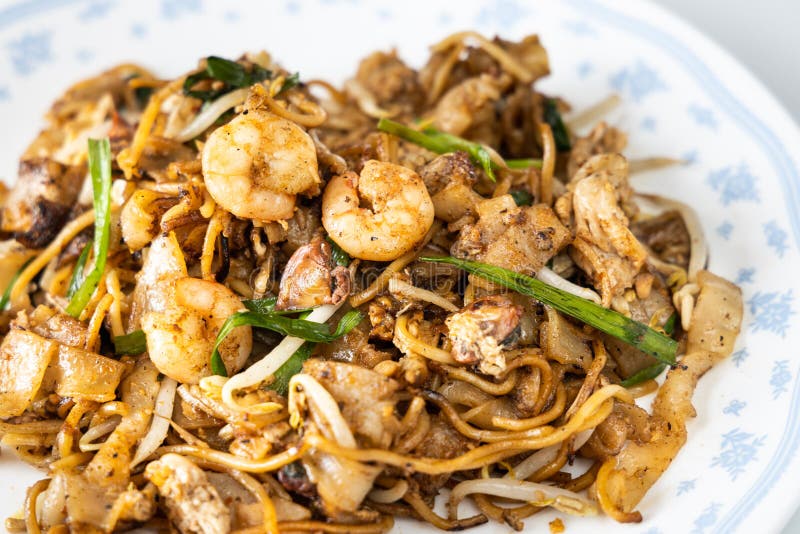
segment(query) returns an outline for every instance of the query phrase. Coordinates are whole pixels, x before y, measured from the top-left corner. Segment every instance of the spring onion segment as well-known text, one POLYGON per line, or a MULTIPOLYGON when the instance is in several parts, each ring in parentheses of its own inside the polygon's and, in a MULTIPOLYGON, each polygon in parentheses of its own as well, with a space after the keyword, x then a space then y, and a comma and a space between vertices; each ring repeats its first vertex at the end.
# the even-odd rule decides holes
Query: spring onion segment
POLYGON ((147 351, 146 340, 145 333, 141 330, 137 330, 128 334, 120 336, 116 336, 113 341, 115 349, 115 355, 136 355, 141 354, 147 351))
POLYGON ((76 318, 80 315, 100 281, 105 269, 110 238, 111 177, 111 152, 108 137, 100 140, 88 139, 88 164, 93 186, 93 205, 95 217, 94 226, 94 237, 92 248, 95 264, 91 272, 87 274, 79 289, 74 293, 66 308, 67 313, 76 318))
POLYGON ((342 317, 334 332, 330 332, 328 325, 304 319, 296 319, 287 317, 280 313, 263 313, 251 311, 238 312, 227 319, 218 333, 211 359, 212 372, 217 375, 227 376, 226 370, 218 349, 222 342, 233 329, 240 326, 250 326, 270 330, 285 335, 312 342, 331 342, 350 331, 363 319, 363 315, 358 310, 351 310, 342 317))
POLYGON ((526 169, 532 167, 541 168, 543 164, 542 159, 523 158, 525 159, 505 159, 506 166, 511 169, 526 169))
POLYGON ((546 99, 544 103, 543 116, 544 121, 550 126, 552 131, 554 140, 558 151, 565 151, 571 149, 571 143, 568 131, 558 110, 556 99, 546 99))
POLYGON ((537 279, 503 268, 479 262, 449 257, 420 257, 421 261, 444 263, 456 266, 470 273, 525 295, 529 296, 624 342, 654 357, 662 363, 672 365, 676 362, 677 342, 669 337, 623 315, 587 300, 551 286, 537 279))
POLYGON ((426 128, 422 130, 416 130, 393 120, 383 118, 378 121, 377 129, 396 136, 439 154, 461 151, 467 152, 471 158, 476 164, 480 165, 491 180, 495 181, 494 169, 497 165, 492 161, 490 153, 484 146, 479 143, 472 142, 457 136, 440 131, 433 128, 426 128))
MULTIPOLYGON (((222 399, 226 406, 237 410, 238 405, 232 395, 236 390, 252 386, 260 383, 272 376, 300 347, 305 342, 302 338, 287 336, 274 348, 246 370, 237 374, 226 381, 222 389, 222 399)), ((323 305, 314 309, 305 319, 312 322, 322 323, 326 321, 343 305, 344 301, 337 305, 323 305)), ((213 355, 212 357, 212 370, 213 368, 213 355)))
POLYGON ((12 289, 20 275, 33 260, 34 260, 35 256, 25 261, 20 267, 11 279, 3 294, 0 298, 0 311, 5 310, 8 305, 10 301, 10 297, 12 289))
POLYGON ((85 279, 85 274, 84 272, 86 263, 88 259, 92 246, 93 240, 90 240, 84 247, 76 262, 72 276, 67 290, 66 297, 67 299, 71 299, 83 283, 85 279))

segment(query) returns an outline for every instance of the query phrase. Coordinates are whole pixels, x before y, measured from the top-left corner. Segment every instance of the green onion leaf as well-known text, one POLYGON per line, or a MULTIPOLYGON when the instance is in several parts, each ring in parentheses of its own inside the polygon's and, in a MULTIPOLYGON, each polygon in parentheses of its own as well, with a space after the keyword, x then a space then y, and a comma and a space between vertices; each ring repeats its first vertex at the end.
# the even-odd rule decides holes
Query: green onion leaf
POLYGON ((242 87, 249 85, 250 77, 244 66, 234 61, 215 56, 211 56, 206 59, 206 73, 212 78, 229 84, 236 87, 242 87))
POLYGON ((668 366, 668 364, 659 362, 643 369, 619 383, 624 387, 628 388, 639 384, 648 380, 654 379, 660 375, 668 366))
POLYGON ((92 240, 89 240, 84 247, 76 262, 66 295, 66 299, 71 299, 83 283, 85 279, 84 273, 85 265, 88 259, 89 253, 92 247, 92 240))
POLYGON ((115 349, 115 354, 119 356, 126 355, 136 355, 141 354, 147 351, 146 338, 145 333, 141 330, 136 330, 128 334, 114 337, 113 341, 115 349))
POLYGON ((558 151, 565 151, 571 149, 571 140, 567 129, 558 110, 557 101, 554 99, 548 99, 544 101, 543 120, 551 127, 556 147, 558 151))
POLYGON ((274 380, 268 387, 273 390, 284 396, 288 395, 288 388, 289 382, 293 376, 301 371, 303 364, 311 355, 316 344, 309 342, 304 342, 295 352, 282 366, 275 371, 274 376, 274 380))
POLYGON ((665 323, 663 327, 664 332, 669 336, 672 337, 675 331, 676 326, 678 318, 677 312, 673 312, 669 317, 665 323))
POLYGON ((33 260, 36 257, 31 257, 24 262, 13 276, 0 299, 0 311, 5 310, 9 303, 10 299, 11 291, 16 282, 20 275, 25 269, 33 260))
MULTIPOLYGON (((224 367, 218 348, 232 330, 240 326, 248 326, 270 330, 284 335, 301 338, 306 341, 317 342, 330 342, 342 336, 354 328, 363 318, 363 314, 356 310, 351 310, 343 316, 335 330, 331 333, 328 325, 302 319, 293 319, 274 312, 268 313, 261 313, 250 311, 239 312, 234 314, 227 319, 219 331, 214 347, 211 360, 212 373, 227 376, 224 367)), ((302 310, 294 310, 289 313, 295 313, 302 310)))
POLYGON ((339 246, 330 236, 326 236, 326 241, 330 244, 332 252, 332 258, 334 262, 337 265, 346 267, 350 264, 351 260, 350 256, 343 250, 339 246))
POLYGON ((438 154, 443 154, 458 151, 466 151, 475 163, 481 166, 491 180, 496 181, 493 169, 496 165, 492 162, 490 154, 483 145, 431 128, 419 131, 392 120, 384 118, 379 120, 377 127, 380 131, 386 132, 421 146, 438 154))
POLYGON ((206 60, 206 69, 188 76, 184 82, 183 89, 184 94, 206 101, 213 100, 234 89, 248 87, 256 83, 272 77, 272 72, 255 64, 249 71, 243 64, 216 56, 208 56, 206 60), (207 80, 214 80, 223 82, 223 87, 213 90, 202 91, 194 90, 193 87, 200 82, 207 80))
POLYGON ((102 276, 105 268, 110 238, 111 173, 111 152, 108 137, 100 140, 88 139, 88 164, 93 186, 93 205, 95 214, 93 252, 95 264, 93 270, 88 274, 78 290, 73 295, 65 311, 74 318, 78 317, 90 299, 102 276))
POLYGON ((212 354, 210 365, 212 374, 220 376, 227 377, 227 370, 221 357, 220 353, 215 349, 212 354))
POLYGON ((533 197, 528 191, 522 190, 518 190, 509 192, 518 207, 524 205, 528 206, 532 204, 533 197))
POLYGON ((299 71, 287 76, 280 90, 276 94, 275 96, 279 96, 285 92, 293 88, 298 86, 300 84, 299 71))
POLYGON ((250 311, 263 314, 267 314, 273 312, 277 301, 277 297, 265 297, 267 298, 242 300, 243 305, 250 311))
POLYGON ((603 332, 621 340, 654 357, 661 362, 667 364, 674 364, 677 350, 677 341, 619 313, 596 304, 588 300, 551 286, 537 279, 503 268, 483 263, 450 257, 421 257, 422 261, 445 263, 454 265, 470 273, 536 299, 603 332))
POLYGON ((507 166, 511 169, 526 169, 532 167, 541 168, 543 163, 541 159, 525 158, 527 159, 506 159, 505 162, 507 166))

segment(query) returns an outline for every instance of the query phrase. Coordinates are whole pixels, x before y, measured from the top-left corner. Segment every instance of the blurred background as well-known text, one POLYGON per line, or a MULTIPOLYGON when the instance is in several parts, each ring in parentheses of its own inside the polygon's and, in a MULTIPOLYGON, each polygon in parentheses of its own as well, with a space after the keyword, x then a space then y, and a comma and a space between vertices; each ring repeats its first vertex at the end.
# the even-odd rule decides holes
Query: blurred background
MULTIPOLYGON (((765 0, 757 3, 752 0, 654 0, 689 22, 699 30, 713 39, 751 70, 785 106, 796 122, 800 123, 800 30, 800 2, 796 0, 765 0)), ((800 516, 797 530, 792 532, 800 533, 800 516)))

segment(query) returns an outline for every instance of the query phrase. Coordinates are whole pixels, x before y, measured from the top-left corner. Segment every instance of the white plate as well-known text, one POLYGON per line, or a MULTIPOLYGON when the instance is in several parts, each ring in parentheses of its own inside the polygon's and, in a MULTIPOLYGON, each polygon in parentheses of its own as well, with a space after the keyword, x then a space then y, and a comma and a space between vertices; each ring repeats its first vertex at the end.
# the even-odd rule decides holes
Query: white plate
MULTIPOLYGON (((326 0, 267 2, 192 0, 118 2, 113 0, 31 0, 24 2, 3 2, 0 6, 0 176, 14 177, 17 158, 41 125, 40 116, 66 85, 120 61, 138 61, 169 78, 191 68, 199 57, 211 54, 234 56, 245 50, 267 49, 286 66, 304 76, 341 80, 354 71, 358 59, 373 49, 397 46, 403 57, 417 66, 425 59, 426 47, 451 31, 469 28, 513 38, 539 31, 550 55, 553 74, 539 88, 565 96, 578 110, 617 90, 625 99, 623 107, 610 119, 630 133, 629 157, 672 156, 690 160, 687 165, 635 178, 637 188, 678 196, 699 210, 711 247, 711 269, 741 284, 746 302, 745 328, 733 358, 704 377, 694 399, 699 416, 689 424, 689 441, 671 467, 641 503, 644 523, 623 527, 606 518, 579 519, 549 512, 527 520, 528 530, 543 532, 549 519, 562 516, 570 534, 613 528, 638 534, 779 531, 800 501, 797 485, 800 464, 794 453, 800 443, 800 385, 796 347, 800 344, 800 331, 795 325, 800 291, 798 249, 800 235, 798 161, 800 154, 800 135, 788 115, 749 73, 702 35, 656 6, 643 2, 575 0, 555 3, 513 1, 481 2, 326 0)), ((20 511, 24 488, 38 476, 6 453, 0 459, 0 517, 20 511)), ((508 532, 507 526, 485 526, 481 532, 508 532)), ((405 522, 396 528, 403 532, 419 531, 405 522)))

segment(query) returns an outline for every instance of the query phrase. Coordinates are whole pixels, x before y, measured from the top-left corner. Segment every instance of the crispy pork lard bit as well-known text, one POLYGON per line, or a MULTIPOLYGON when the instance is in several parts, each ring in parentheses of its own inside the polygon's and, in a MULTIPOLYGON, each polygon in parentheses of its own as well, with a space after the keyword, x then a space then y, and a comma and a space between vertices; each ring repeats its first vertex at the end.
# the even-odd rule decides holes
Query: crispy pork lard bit
POLYGON ((182 534, 228 534, 231 529, 230 524, 231 520, 229 509, 220 497, 216 489, 209 481, 205 472, 189 460, 181 456, 171 453, 163 456, 158 460, 150 463, 145 470, 145 477, 157 487, 166 507, 169 518, 182 534))
POLYGON ((41 248, 49 243, 62 227, 74 206, 80 192, 85 176, 85 168, 81 166, 68 167, 47 158, 36 158, 29 160, 22 160, 19 165, 18 179, 8 198, 3 210, 1 227, 2 231, 12 233, 19 242, 30 248, 41 248))
POLYGON ((605 155, 592 157, 585 165, 597 170, 575 183, 572 200, 576 235, 573 245, 572 256, 575 261, 592 279, 594 286, 601 292, 603 306, 609 306, 614 298, 633 285, 634 280, 646 261, 647 252, 628 227, 628 219, 619 204, 619 198, 613 180, 623 180, 627 175, 627 165, 617 165, 625 160, 617 155, 605 155), (603 166, 598 158, 604 158, 611 164, 603 166))
POLYGON ((467 364, 477 364, 479 370, 483 373, 497 376, 505 369, 506 365, 503 349, 514 345, 516 341, 515 336, 523 310, 521 306, 514 304, 508 297, 501 295, 491 295, 476 300, 461 311, 447 317, 448 337, 452 344, 452 353, 455 360, 467 364))
POLYGON ((350 273, 346 267, 337 265, 332 261, 331 246, 321 235, 317 235, 308 243, 297 249, 288 261, 282 275, 276 309, 283 310, 313 307, 325 304, 339 304, 350 292, 350 273))
POLYGON ((569 242, 570 236, 569 232, 550 208, 543 205, 526 206, 518 207, 510 194, 477 203, 476 208, 479 218, 475 224, 468 224, 461 229, 459 236, 452 246, 451 252, 455 257, 480 261, 529 275, 535 274, 539 270, 569 242))
POLYGON ((328 184, 322 197, 322 223, 331 238, 350 256, 371 261, 391 261, 412 249, 421 242, 433 223, 435 214, 433 204, 424 183, 417 173, 404 166, 370 159, 365 163, 360 175, 350 172, 334 177, 328 184), (365 202, 368 207, 361 207, 365 202))
MULTIPOLYGON (((363 59, 360 64, 354 80, 374 101, 377 106, 391 112, 399 112, 413 115, 425 101, 425 95, 419 83, 417 73, 402 61, 395 52, 387 53, 378 51, 363 59)), ((364 102, 359 101, 359 105, 366 113, 364 102)))
POLYGON ((297 194, 316 194, 320 181, 315 146, 311 137, 298 124, 260 109, 247 109, 229 123, 213 131, 205 144, 202 155, 202 167, 206 188, 215 201, 227 210, 239 217, 268 222, 289 219, 293 216, 297 194))

